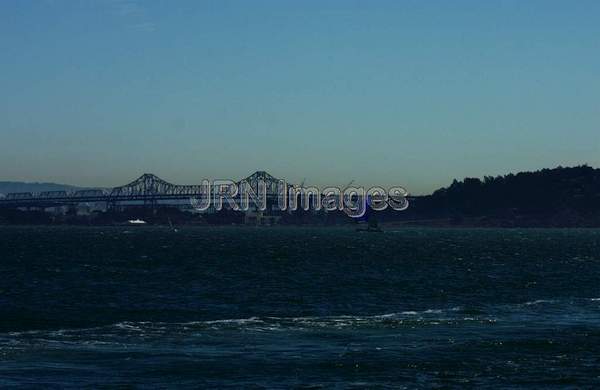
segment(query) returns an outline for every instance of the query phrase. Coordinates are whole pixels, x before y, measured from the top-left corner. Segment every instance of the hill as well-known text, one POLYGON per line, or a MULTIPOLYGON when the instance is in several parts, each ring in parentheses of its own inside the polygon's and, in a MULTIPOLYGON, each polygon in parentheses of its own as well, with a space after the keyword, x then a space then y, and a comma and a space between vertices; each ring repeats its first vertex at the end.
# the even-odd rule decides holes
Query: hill
POLYGON ((494 177, 487 176, 482 179, 476 178, 466 178, 462 181, 454 180, 450 186, 437 190, 431 195, 417 198, 403 218, 422 220, 433 219, 446 219, 457 225, 524 227, 536 226, 545 227, 573 227, 600 226, 600 170, 586 165, 566 168, 560 167, 494 177))
POLYGON ((5 194, 9 193, 24 192, 31 192, 54 191, 60 191, 77 190, 82 188, 63 184, 51 183, 32 183, 22 182, 4 181, 0 181, 0 193, 5 194))

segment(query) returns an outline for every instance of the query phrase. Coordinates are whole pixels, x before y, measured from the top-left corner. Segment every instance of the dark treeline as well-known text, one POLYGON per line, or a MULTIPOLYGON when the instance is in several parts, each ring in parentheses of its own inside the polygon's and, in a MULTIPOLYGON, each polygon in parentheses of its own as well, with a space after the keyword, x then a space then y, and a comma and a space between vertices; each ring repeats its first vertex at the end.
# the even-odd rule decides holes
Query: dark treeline
POLYGON ((461 181, 456 180, 448 187, 437 190, 431 195, 415 200, 404 217, 408 218, 425 219, 447 218, 454 224, 509 226, 600 226, 600 170, 585 165, 567 168, 562 167, 495 177, 487 176, 482 180, 478 178, 467 178, 461 181))

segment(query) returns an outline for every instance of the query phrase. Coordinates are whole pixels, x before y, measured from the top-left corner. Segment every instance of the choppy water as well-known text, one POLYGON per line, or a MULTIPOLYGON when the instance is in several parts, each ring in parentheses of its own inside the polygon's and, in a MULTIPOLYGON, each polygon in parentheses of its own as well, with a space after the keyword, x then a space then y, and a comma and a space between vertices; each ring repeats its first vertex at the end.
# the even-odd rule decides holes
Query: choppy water
POLYGON ((161 228, 68 228, 0 228, 0 385, 74 387, 133 384, 152 387, 347 388, 481 387, 588 388, 600 386, 600 230, 399 230, 379 234, 357 233, 348 229, 248 228, 183 228, 177 233, 161 228))

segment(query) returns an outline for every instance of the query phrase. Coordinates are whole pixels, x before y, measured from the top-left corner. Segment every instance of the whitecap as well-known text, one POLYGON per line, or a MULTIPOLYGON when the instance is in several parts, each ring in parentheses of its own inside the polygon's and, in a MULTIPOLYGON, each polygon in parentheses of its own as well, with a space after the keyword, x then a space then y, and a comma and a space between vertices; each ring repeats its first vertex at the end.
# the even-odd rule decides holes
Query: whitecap
POLYGON ((523 305, 534 305, 546 303, 554 303, 557 301, 553 300, 547 300, 542 299, 538 300, 530 301, 524 303, 523 305))

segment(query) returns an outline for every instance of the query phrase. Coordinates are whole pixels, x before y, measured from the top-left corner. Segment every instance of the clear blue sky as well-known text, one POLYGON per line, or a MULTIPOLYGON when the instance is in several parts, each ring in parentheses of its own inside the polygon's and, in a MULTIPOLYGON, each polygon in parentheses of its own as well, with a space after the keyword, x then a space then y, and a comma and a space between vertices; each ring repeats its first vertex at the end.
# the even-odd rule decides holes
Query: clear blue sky
POLYGON ((144 172, 153 172, 170 181, 183 184, 199 182, 203 178, 240 178, 259 168, 296 182, 306 177, 309 185, 345 184, 354 178, 357 184, 404 185, 411 193, 424 193, 449 183, 452 179, 584 163, 600 166, 600 1, 415 1, 265 1, 5 0, 0 3, 0 180, 51 181, 74 184, 111 186, 122 184, 144 172))

